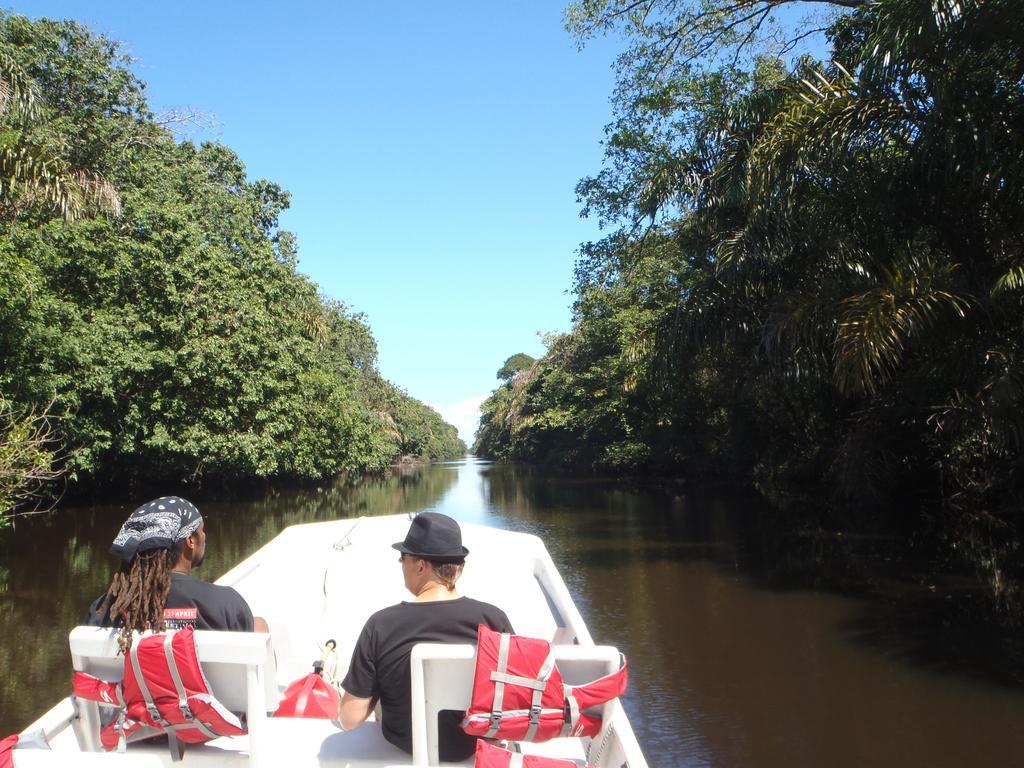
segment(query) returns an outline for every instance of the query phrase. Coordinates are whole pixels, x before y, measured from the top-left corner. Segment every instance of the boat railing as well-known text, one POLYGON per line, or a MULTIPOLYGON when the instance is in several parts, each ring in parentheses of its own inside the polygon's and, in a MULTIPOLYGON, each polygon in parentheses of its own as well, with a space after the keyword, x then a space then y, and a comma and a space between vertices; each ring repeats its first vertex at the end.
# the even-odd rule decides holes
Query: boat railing
POLYGON ((539 585, 554 619, 557 627, 552 643, 557 645, 568 644, 593 645, 593 641, 584 621, 547 551, 542 549, 542 556, 537 557, 534 562, 534 577, 539 585))

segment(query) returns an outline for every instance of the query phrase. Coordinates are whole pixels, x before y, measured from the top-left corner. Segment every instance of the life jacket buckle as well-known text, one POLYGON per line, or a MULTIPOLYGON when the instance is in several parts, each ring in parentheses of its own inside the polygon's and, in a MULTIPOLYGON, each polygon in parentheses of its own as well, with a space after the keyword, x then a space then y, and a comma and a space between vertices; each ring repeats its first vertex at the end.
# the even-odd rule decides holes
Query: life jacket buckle
POLYGON ((187 703, 179 703, 179 709, 182 715, 186 722, 190 722, 194 720, 194 715, 190 707, 187 703))
POLYGON ((529 722, 531 725, 535 725, 539 723, 541 712, 541 707, 538 703, 537 705, 531 705, 529 712, 529 722))
POLYGON ((157 708, 154 703, 150 703, 145 706, 149 715, 149 716, 153 722, 162 727, 165 727, 170 724, 165 720, 157 708))

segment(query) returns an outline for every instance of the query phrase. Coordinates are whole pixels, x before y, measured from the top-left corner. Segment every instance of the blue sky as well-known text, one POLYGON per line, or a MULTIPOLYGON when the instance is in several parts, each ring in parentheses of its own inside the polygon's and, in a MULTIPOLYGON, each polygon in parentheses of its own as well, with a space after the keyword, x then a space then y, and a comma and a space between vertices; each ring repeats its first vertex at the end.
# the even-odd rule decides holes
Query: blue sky
POLYGON ((292 192, 292 205, 281 224, 298 235, 299 269, 318 282, 325 294, 365 313, 379 345, 379 368, 385 377, 442 411, 468 439, 475 427, 475 406, 496 384, 494 374, 507 356, 522 351, 537 356, 544 351, 538 334, 569 329, 573 262, 579 243, 600 236, 595 222, 579 219, 574 183, 601 168, 603 126, 609 122, 615 42, 598 39, 580 53, 562 25, 562 1, 337 3, 188 2, 160 3, 35 0, 13 4, 12 10, 35 17, 72 18, 126 44, 155 111, 190 107, 216 119, 217 130, 194 131, 194 139, 216 138, 238 152, 253 178, 266 177, 292 192))

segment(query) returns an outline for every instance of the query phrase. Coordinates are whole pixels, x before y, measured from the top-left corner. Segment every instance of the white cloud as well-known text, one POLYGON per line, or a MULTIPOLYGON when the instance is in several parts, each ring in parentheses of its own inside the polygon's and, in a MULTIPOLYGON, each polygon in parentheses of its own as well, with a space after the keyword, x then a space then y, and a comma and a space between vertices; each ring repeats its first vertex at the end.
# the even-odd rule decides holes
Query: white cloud
POLYGON ((481 414, 480 407, 490 393, 468 398, 450 405, 433 405, 432 407, 440 413, 445 421, 456 426, 462 440, 466 442, 467 446, 471 447, 481 414))

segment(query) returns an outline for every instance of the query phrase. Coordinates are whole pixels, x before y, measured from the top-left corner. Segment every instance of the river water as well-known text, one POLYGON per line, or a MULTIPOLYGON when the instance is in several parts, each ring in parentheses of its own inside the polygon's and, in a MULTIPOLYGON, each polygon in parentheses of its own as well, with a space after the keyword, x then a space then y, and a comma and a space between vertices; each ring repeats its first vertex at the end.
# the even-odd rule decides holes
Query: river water
MULTIPOLYGON (((774 564, 747 528, 744 502, 689 497, 591 480, 575 480, 470 459, 413 469, 355 487, 281 493, 257 501, 201 504, 208 528, 208 558, 198 575, 213 579, 292 524, 355 516, 436 510, 462 520, 533 533, 543 537, 597 643, 617 645, 631 660, 631 689, 624 703, 651 766, 746 766, 770 768, 866 766, 912 768, 1024 765, 1024 684, 982 673, 966 661, 984 640, 957 635, 965 653, 926 642, 933 632, 913 619, 894 620, 891 605, 808 588, 782 588, 764 577, 774 564)), ((0 736, 22 728, 67 692, 71 676, 65 635, 108 581, 113 563, 106 550, 129 507, 96 505, 23 520, 0 543, 0 736)))

